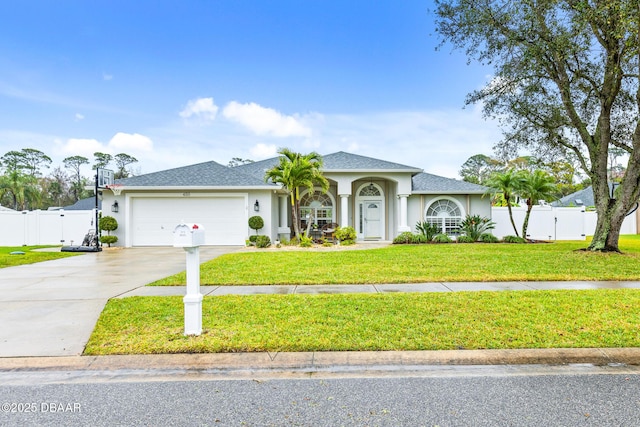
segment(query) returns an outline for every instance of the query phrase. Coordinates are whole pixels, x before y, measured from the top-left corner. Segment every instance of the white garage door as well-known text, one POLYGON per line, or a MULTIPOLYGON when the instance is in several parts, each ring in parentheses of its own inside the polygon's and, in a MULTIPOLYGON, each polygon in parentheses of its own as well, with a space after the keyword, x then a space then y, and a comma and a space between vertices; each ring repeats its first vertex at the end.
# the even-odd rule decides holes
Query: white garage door
POLYGON ((226 197, 186 198, 132 198, 131 209, 132 226, 131 235, 131 246, 171 246, 173 242, 173 229, 183 220, 188 223, 199 223, 205 227, 206 245, 244 245, 248 231, 246 205, 245 196, 226 197))

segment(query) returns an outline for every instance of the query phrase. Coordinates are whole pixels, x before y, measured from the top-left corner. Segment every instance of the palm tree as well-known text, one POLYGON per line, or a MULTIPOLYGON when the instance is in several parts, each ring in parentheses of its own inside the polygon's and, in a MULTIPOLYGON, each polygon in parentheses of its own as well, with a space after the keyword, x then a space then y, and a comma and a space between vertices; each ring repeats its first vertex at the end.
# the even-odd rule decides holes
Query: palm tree
POLYGON ((533 207, 538 200, 548 200, 554 197, 557 191, 554 178, 545 171, 541 170, 537 170, 533 172, 525 171, 520 171, 521 181, 519 192, 520 196, 527 199, 527 209, 522 229, 522 237, 526 239, 529 219, 533 207))
POLYGON ((301 225, 299 216, 300 206, 300 188, 307 188, 310 192, 314 192, 314 186, 318 185, 324 194, 328 190, 329 184, 327 180, 322 174, 321 169, 323 164, 322 158, 318 153, 314 152, 307 154, 296 153, 284 147, 277 152, 281 155, 277 165, 267 171, 265 175, 265 181, 271 180, 272 182, 281 184, 284 189, 289 193, 291 202, 292 212, 292 223, 296 237, 300 240, 301 234, 301 225))
POLYGON ((508 209, 509 217, 516 236, 519 236, 518 231, 513 218, 512 205, 512 201, 515 201, 516 195, 522 184, 522 175, 513 169, 510 169, 504 172, 499 172, 492 174, 485 184, 490 189, 486 192, 493 195, 502 194, 508 209))
POLYGON ((14 210, 24 209, 29 205, 39 202, 41 194, 37 184, 37 180, 33 177, 25 174, 17 169, 13 169, 0 177, 0 197, 7 195, 11 198, 14 210))

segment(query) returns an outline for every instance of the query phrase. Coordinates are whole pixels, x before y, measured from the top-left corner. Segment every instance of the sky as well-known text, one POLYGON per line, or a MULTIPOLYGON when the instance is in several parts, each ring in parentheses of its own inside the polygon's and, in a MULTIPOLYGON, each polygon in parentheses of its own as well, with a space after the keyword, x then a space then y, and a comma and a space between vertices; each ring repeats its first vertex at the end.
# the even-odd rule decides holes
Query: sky
MULTIPOLYGON (((133 166, 136 175, 213 160, 225 166, 234 157, 256 161, 276 156, 279 148, 324 154, 345 151, 421 168, 428 172, 456 179, 463 161, 478 153, 489 154, 502 136, 497 124, 483 119, 480 106, 465 106, 465 95, 491 81, 491 69, 469 63, 463 52, 453 50, 447 44, 437 51, 440 40, 434 28, 433 1, 422 0, 307 0, 222 0, 130 1, 0 0, 0 154, 31 147, 42 151, 58 166, 66 156, 83 155, 93 163, 93 152, 126 153, 139 159, 133 166)), ((90 177, 92 169, 87 165, 83 173, 90 177)))

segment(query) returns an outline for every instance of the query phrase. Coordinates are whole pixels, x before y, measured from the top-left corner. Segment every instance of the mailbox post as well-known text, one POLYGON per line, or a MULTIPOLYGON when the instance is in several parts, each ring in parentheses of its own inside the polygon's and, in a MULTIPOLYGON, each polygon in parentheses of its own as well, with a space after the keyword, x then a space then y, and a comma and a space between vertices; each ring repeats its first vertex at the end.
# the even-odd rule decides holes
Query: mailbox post
POLYGON ((175 227, 174 232, 174 247, 182 247, 186 252, 186 293, 183 299, 184 305, 184 335, 200 335, 202 332, 202 303, 203 297, 200 291, 200 277, 199 246, 204 244, 204 228, 202 225, 193 223, 189 224, 183 222, 175 227))

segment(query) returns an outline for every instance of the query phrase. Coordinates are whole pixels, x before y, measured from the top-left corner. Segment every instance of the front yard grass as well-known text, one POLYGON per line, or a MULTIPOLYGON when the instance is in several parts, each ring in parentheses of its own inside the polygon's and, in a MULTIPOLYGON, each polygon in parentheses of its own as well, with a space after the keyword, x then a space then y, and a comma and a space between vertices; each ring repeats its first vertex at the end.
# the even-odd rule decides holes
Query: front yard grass
POLYGON ((62 252, 34 251, 34 249, 45 248, 50 246, 20 246, 18 247, 0 247, 0 268, 36 263, 51 260, 78 255, 74 253, 62 252), (11 255, 11 252, 17 252, 17 251, 26 253, 23 255, 11 255))
MULTIPOLYGON (((263 250, 247 251, 224 255, 201 265, 201 285, 252 285, 351 284, 499 281, 640 280, 640 235, 621 236, 620 245, 623 254, 611 254, 592 253, 576 250, 587 247, 588 242, 563 242, 528 244, 451 244, 395 245, 383 248, 365 250, 307 251, 263 250)), ((186 277, 184 272, 156 282, 151 285, 185 285, 186 277)))
POLYGON ((607 347, 640 347, 640 290, 623 289, 619 290, 467 292, 443 293, 225 296, 205 297, 203 304, 203 335, 196 337, 183 335, 183 303, 181 297, 133 297, 110 300, 100 318, 85 351, 86 355, 287 351, 410 350, 556 348, 607 347))

